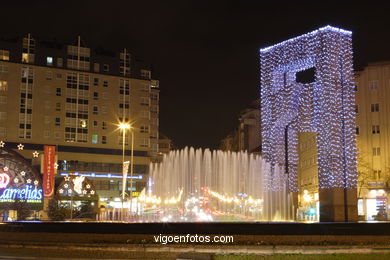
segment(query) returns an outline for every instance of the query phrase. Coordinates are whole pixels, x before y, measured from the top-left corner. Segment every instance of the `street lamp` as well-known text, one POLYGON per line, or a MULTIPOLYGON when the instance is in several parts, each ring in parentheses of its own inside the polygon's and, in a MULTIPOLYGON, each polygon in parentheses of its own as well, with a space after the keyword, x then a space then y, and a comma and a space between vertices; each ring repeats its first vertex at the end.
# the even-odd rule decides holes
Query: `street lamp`
MULTIPOLYGON (((120 122, 119 127, 122 131, 122 139, 123 137, 122 144, 122 160, 123 168, 124 170, 125 158, 125 133, 127 129, 129 129, 131 134, 131 150, 130 171, 130 213, 132 212, 133 186, 133 181, 134 151, 134 133, 133 128, 130 124, 126 123, 121 123, 120 122)), ((122 209, 123 207, 123 202, 125 198, 126 185, 127 179, 127 170, 123 172, 122 189, 122 209)))
POLYGON ((123 221, 124 209, 124 205, 123 205, 125 197, 125 193, 127 176, 127 170, 125 166, 125 143, 126 129, 130 129, 130 124, 126 123, 120 123, 119 125, 119 129, 121 129, 122 133, 122 219, 123 221))
POLYGON ((132 209, 133 191, 133 177, 134 155, 134 131, 133 127, 130 127, 131 138, 131 151, 130 168, 130 213, 132 216, 132 209))

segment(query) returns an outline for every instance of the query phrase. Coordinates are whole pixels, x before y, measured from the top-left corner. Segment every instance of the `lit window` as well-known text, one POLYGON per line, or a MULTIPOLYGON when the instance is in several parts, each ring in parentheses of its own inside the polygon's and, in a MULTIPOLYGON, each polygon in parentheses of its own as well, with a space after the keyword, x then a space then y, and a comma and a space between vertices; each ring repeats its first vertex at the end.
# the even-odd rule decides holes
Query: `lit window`
POLYGON ((3 80, 0 80, 0 91, 7 91, 8 89, 8 82, 3 80))
POLYGON ((53 64, 53 57, 47 57, 46 60, 47 60, 47 64, 48 66, 52 66, 53 64))
POLYGON ((5 50, 0 50, 0 60, 4 60, 8 61, 9 59, 9 51, 5 50))
POLYGON ((97 144, 98 142, 98 135, 97 134, 93 134, 92 137, 92 142, 93 144, 97 144))

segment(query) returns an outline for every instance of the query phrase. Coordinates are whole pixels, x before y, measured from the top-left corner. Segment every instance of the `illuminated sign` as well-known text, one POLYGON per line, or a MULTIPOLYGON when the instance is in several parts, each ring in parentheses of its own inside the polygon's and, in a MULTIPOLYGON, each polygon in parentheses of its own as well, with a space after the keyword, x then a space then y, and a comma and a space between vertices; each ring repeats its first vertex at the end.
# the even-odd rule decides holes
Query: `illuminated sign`
POLYGON ((79 194, 83 193, 82 192, 83 184, 85 177, 83 176, 77 176, 77 177, 73 179, 74 186, 74 190, 79 194))
POLYGON ((54 168, 55 160, 55 146, 44 146, 44 169, 43 182, 44 194, 45 198, 53 198, 54 194, 54 182, 55 166, 54 168))
POLYGON ((0 200, 17 200, 15 199, 24 200, 37 200, 41 201, 43 197, 43 191, 44 190, 35 188, 30 185, 27 185, 23 188, 10 188, 4 189, 1 195, 0 196, 0 200))
MULTIPOLYGON (((70 173, 61 172, 60 175, 63 176, 68 176, 70 175, 90 177, 97 178, 121 178, 122 180, 123 176, 122 175, 106 174, 87 173, 80 173, 76 172, 72 173, 68 174, 70 173)), ((135 175, 131 176, 127 176, 127 179, 143 179, 143 176, 141 175, 135 175)))
POLYGON ((3 172, 4 173, 0 173, 0 189, 4 188, 9 184, 10 178, 7 174, 3 172))

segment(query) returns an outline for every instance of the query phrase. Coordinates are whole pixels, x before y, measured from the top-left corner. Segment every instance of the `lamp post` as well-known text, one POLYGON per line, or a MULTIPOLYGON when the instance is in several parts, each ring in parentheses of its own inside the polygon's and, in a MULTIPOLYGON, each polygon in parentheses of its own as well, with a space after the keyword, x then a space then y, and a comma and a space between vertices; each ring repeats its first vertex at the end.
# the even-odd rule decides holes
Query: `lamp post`
POLYGON ((124 213, 124 205, 123 205, 125 197, 126 185, 127 177, 126 179, 127 173, 127 169, 125 173, 125 143, 126 129, 130 129, 130 124, 126 123, 120 123, 118 128, 122 130, 122 171, 123 169, 122 176, 123 174, 122 179, 122 219, 123 221, 124 213))
MULTIPOLYGON (((134 155, 134 131, 133 127, 130 126, 131 138, 131 151, 130 168, 130 213, 132 216, 132 209, 133 191, 133 173, 134 159, 133 161, 134 155)), ((137 206, 138 208, 138 205, 137 206)))

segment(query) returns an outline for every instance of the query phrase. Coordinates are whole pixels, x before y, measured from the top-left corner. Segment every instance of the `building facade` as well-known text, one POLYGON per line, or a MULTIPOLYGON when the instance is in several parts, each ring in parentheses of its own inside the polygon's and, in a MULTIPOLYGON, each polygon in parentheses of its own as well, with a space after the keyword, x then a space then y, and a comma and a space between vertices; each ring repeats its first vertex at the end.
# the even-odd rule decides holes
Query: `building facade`
POLYGON ((232 132, 221 141, 220 148, 225 151, 240 151, 244 150, 250 152, 261 153, 261 147, 260 122, 260 100, 256 100, 251 103, 249 107, 241 111, 238 118, 238 125, 237 129, 232 132))
POLYGON ((358 152, 358 169, 359 173, 358 184, 358 202, 359 214, 363 220, 387 220, 390 206, 389 200, 390 186, 390 103, 390 62, 369 63, 363 70, 356 73, 356 96, 357 128, 356 128, 358 152))
POLYGON ((133 148, 134 160, 134 168, 133 185, 129 185, 129 176, 127 187, 133 186, 132 195, 137 196, 145 184, 147 178, 149 163, 158 154, 159 116, 159 81, 152 79, 151 70, 139 62, 125 48, 115 53, 87 47, 79 36, 73 43, 67 44, 39 41, 29 34, 21 39, 0 40, 0 140, 4 142, 5 147, 17 150, 21 155, 28 159, 43 153, 43 145, 55 145, 57 149, 58 175, 67 175, 77 173, 91 179, 101 200, 106 202, 117 201, 120 196, 122 184, 122 162, 123 144, 125 144, 125 161, 130 160, 131 149, 133 148), (130 123, 132 128, 123 134, 118 128, 119 123, 130 123))

